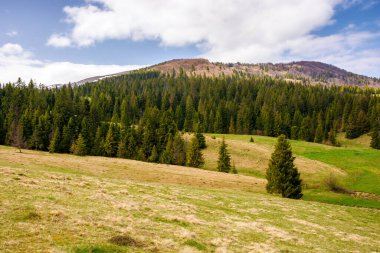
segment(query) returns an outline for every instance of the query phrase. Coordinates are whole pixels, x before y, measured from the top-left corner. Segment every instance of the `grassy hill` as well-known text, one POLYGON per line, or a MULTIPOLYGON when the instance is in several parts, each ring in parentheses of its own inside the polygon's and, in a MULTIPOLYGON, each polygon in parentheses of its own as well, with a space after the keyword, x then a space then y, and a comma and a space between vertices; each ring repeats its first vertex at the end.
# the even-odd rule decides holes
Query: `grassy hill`
POLYGON ((344 186, 354 190, 371 192, 377 197, 375 184, 379 182, 379 166, 380 152, 367 148, 366 136, 354 141, 342 140, 343 148, 335 148, 317 144, 291 141, 296 158, 296 163, 307 186, 304 200, 296 200, 284 199, 266 194, 264 190, 264 173, 275 139, 268 137, 253 136, 255 143, 249 143, 249 136, 225 135, 226 140, 240 174, 234 175, 215 172, 218 145, 221 139, 207 137, 208 147, 204 152, 206 160, 205 170, 147 163, 130 160, 99 157, 83 157, 26 150, 20 153, 13 148, 0 146, 0 248, 5 252, 227 252, 359 252, 380 252, 380 231, 379 210, 314 202, 305 200, 314 200, 335 203, 376 207, 379 202, 371 197, 346 195, 328 192, 323 186, 323 179, 331 174, 338 177, 344 186))
MULTIPOLYGON (((301 177, 305 185, 305 194, 304 199, 320 201, 339 204, 380 208, 380 151, 369 147, 370 137, 366 135, 357 139, 351 140, 346 139, 342 136, 338 136, 343 147, 334 147, 320 144, 291 140, 293 152, 296 157, 295 163, 301 173, 301 177), (337 179, 339 184, 348 190, 353 191, 352 195, 342 194, 338 194, 327 190, 325 186, 325 182, 331 175, 337 179)), ((214 140, 209 138, 210 147, 206 152, 206 156, 209 158, 205 168, 212 169, 216 167, 217 158, 212 155, 216 153, 221 137, 224 136, 230 146, 231 154, 238 170, 241 174, 254 175, 263 178, 271 153, 276 142, 276 138, 261 136, 253 136, 254 143, 249 142, 251 136, 241 135, 222 135, 210 134, 209 136, 219 137, 214 140), (248 160, 250 164, 246 164, 248 160)))

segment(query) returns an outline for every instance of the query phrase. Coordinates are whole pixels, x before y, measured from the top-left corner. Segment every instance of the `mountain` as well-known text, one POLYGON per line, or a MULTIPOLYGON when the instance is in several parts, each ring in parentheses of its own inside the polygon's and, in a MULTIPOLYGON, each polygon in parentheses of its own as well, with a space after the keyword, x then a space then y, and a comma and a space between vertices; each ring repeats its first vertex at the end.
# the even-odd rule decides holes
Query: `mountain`
MULTIPOLYGON (((268 63, 251 64, 235 63, 225 63, 211 62, 206 59, 175 59, 145 68, 147 70, 155 70, 165 73, 169 73, 183 71, 188 74, 212 76, 219 76, 221 75, 230 76, 235 73, 262 76, 269 76, 275 78, 296 82, 308 84, 337 85, 370 86, 380 86, 380 79, 356 74, 325 63, 310 61, 303 61, 287 63, 280 63, 276 64, 268 63)), ((82 80, 76 83, 81 84, 88 82, 93 82, 104 78, 128 74, 129 72, 128 71, 105 76, 98 76, 82 80)))

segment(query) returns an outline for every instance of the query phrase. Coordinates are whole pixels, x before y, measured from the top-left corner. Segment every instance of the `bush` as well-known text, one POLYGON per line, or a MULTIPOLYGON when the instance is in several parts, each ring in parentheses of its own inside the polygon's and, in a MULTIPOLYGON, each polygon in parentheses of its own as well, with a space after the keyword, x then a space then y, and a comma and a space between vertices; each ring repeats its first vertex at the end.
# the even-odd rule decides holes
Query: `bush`
POLYGON ((325 185, 330 191, 338 193, 351 194, 352 192, 347 189, 346 189, 343 187, 341 185, 338 179, 335 175, 331 173, 328 177, 325 178, 324 183, 325 185))
POLYGON ((121 246, 126 246, 139 247, 143 246, 143 244, 135 239, 128 235, 118 235, 120 236, 115 236, 110 239, 109 242, 116 245, 121 246))

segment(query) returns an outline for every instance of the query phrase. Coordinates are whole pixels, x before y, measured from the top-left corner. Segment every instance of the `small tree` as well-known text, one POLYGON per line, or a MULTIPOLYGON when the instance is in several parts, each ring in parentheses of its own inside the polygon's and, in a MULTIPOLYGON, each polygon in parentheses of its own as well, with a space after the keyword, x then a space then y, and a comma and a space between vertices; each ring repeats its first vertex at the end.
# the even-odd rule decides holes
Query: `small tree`
POLYGON ((201 149, 205 149, 207 147, 205 137, 201 132, 200 129, 200 127, 197 127, 197 131, 195 135, 198 140, 200 150, 201 149))
POLYGON ((191 141, 189 147, 187 155, 187 166, 194 167, 198 168, 203 166, 204 162, 203 156, 199 146, 199 144, 198 140, 195 136, 191 141))
POLYGON ((119 141, 117 153, 117 157, 121 158, 125 158, 127 156, 126 145, 124 140, 122 139, 119 141))
POLYGON ((303 194, 302 193, 300 174, 294 164, 295 157, 292 156, 291 146, 284 135, 281 135, 278 137, 278 141, 275 147, 275 150, 272 154, 270 162, 266 172, 266 177, 268 181, 266 186, 267 192, 272 193, 280 193, 283 197, 297 199, 301 198, 303 194))
POLYGON ((180 165, 185 165, 186 163, 186 157, 185 144, 183 139, 180 133, 178 131, 177 133, 174 137, 173 144, 173 164, 180 165))
POLYGON ((109 130, 108 130, 104 144, 104 150, 107 156, 112 157, 114 157, 117 153, 118 148, 118 144, 116 140, 115 139, 113 125, 110 125, 109 130))
POLYGON ((48 148, 50 153, 54 153, 59 152, 60 135, 60 131, 58 127, 55 130, 53 137, 48 148))
POLYGON ((222 142, 219 149, 218 167, 217 168, 218 171, 221 172, 229 173, 231 169, 231 162, 230 155, 227 149, 227 144, 225 143, 225 139, 223 138, 222 142))
POLYGON ((71 148, 71 152, 76 155, 83 156, 85 156, 87 154, 87 150, 84 138, 83 137, 80 133, 77 139, 74 144, 73 144, 71 148))
POLYGON ((370 145, 371 147, 376 149, 380 149, 380 128, 378 125, 374 130, 371 136, 372 136, 370 145))
POLYGON ((153 146, 151 154, 149 158, 148 159, 149 162, 157 162, 159 157, 158 154, 156 146, 153 146))

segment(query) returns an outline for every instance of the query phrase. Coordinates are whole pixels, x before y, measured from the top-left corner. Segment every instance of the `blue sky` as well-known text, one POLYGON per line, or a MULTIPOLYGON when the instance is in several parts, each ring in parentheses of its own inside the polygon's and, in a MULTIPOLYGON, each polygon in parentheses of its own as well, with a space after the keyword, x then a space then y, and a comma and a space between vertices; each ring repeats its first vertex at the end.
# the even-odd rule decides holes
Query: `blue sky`
POLYGON ((48 84, 72 81, 98 74, 108 74, 145 65, 149 65, 175 58, 205 57, 213 61, 234 62, 282 62, 302 60, 314 60, 326 62, 357 73, 380 77, 380 1, 346 0, 286 0, 272 0, 264 2, 257 0, 194 0, 190 2, 186 0, 9 0, 2 0, 0 10, 0 76, 0 82, 15 81, 19 76, 48 84))

